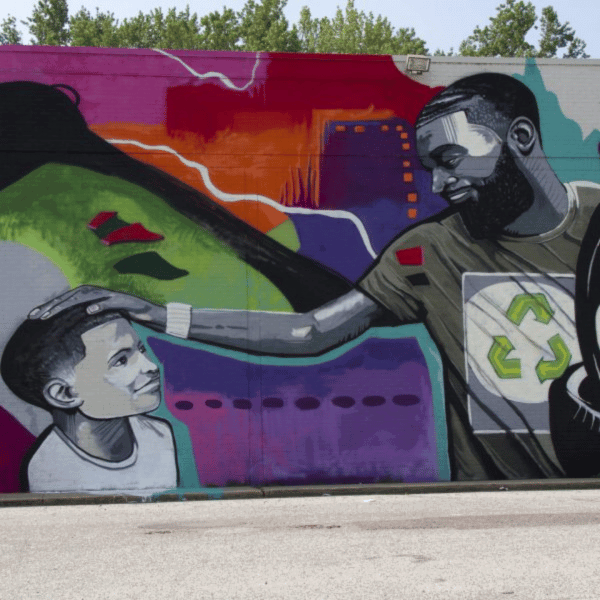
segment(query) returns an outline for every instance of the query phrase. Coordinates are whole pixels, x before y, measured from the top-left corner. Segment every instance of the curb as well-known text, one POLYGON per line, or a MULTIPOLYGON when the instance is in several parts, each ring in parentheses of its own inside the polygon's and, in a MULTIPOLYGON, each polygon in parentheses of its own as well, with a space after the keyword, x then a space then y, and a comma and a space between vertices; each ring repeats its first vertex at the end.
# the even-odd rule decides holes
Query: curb
POLYGON ((167 502, 275 498, 288 498, 330 496, 392 494, 399 495, 416 494, 508 491, 546 491, 600 489, 600 479, 547 479, 545 480, 513 480, 466 482, 443 482, 408 484, 393 483, 286 486, 206 488, 200 491, 167 492, 150 496, 141 496, 125 494, 46 493, 30 493, 0 494, 0 507, 118 504, 125 504, 151 502, 167 502))

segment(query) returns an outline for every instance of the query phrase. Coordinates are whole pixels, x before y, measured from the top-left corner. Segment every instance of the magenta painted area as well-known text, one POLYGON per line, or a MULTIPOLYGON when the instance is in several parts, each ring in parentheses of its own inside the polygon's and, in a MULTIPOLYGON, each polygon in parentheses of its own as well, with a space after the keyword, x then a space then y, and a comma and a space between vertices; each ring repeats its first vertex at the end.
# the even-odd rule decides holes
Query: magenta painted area
POLYGON ((256 484, 277 482, 286 484, 374 482, 385 480, 412 482, 438 480, 438 469, 435 425, 430 381, 422 353, 414 339, 392 340, 371 338, 340 356, 327 362, 301 366, 257 365, 199 350, 174 346, 166 342, 149 339, 151 347, 163 364, 167 385, 165 401, 170 412, 188 427, 201 484, 222 486, 232 482, 256 484))
POLYGON ((27 452, 35 441, 35 437, 26 429, 11 415, 5 409, 0 407, 0 430, 3 434, 0 438, 0 493, 13 493, 22 491, 19 476, 21 464, 27 452))
MULTIPOLYGON (((177 61, 154 50, 137 50, 24 46, 13 46, 0 52, 0 82, 24 80, 47 84, 66 84, 75 88, 81 97, 80 108, 88 124, 98 124, 111 122, 133 122, 141 124, 164 124, 166 111, 166 92, 169 87, 183 85, 195 85, 207 81, 225 88, 225 84, 214 75, 202 80, 177 61)), ((171 55, 178 57, 199 74, 219 73, 225 76, 237 87, 243 87, 250 81, 257 57, 254 53, 170 51, 171 55)), ((256 70, 255 83, 247 89, 247 93, 252 93, 260 87, 265 77, 269 60, 263 55, 256 70)))

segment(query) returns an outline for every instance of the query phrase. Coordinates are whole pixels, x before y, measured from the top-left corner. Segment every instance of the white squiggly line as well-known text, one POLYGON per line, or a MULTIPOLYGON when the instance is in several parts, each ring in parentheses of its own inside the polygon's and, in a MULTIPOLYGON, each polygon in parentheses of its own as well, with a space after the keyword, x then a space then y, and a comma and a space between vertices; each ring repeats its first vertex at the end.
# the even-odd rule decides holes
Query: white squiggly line
POLYGON ((352 222, 356 227, 367 251, 373 259, 378 256, 373 248, 365 227, 361 220, 351 212, 342 210, 315 210, 310 208, 285 206, 265 196, 249 194, 233 194, 224 192, 217 188, 211 181, 208 168, 200 163, 188 159, 182 156, 175 150, 165 145, 150 145, 134 140, 107 139, 107 142, 117 145, 133 145, 148 150, 162 151, 175 156, 185 165, 198 171, 207 189, 216 197, 224 202, 231 203, 242 201, 256 201, 274 208, 286 214, 296 214, 313 215, 317 214, 333 218, 346 219, 352 222))
POLYGON ((252 71, 250 80, 243 87, 236 86, 231 80, 231 79, 222 73, 213 71, 205 73, 199 73, 187 64, 180 58, 169 53, 161 49, 153 48, 153 50, 178 62, 186 69, 195 76, 201 79, 218 78, 229 88, 238 91, 244 91, 254 83, 257 68, 260 63, 260 52, 256 52, 256 59, 252 71))

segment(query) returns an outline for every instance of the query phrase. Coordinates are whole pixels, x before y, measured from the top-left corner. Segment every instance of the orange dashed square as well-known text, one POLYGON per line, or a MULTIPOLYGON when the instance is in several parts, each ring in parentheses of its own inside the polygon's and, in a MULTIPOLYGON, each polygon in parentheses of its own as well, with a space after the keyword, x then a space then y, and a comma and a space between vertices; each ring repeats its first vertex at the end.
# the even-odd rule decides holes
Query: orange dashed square
POLYGON ((409 208, 407 212, 407 215, 409 219, 415 219, 417 216, 417 209, 415 208, 409 208))
POLYGON ((342 125, 336 125, 335 130, 335 131, 339 132, 343 132, 346 131, 346 126, 342 125))
POLYGON ((358 125, 354 127, 354 132, 359 133, 361 133, 365 131, 365 126, 359 125, 358 125))
POLYGON ((411 192, 407 194, 407 201, 411 203, 413 203, 417 202, 418 196, 416 192, 411 192))
POLYGON ((397 125, 395 129, 397 130, 395 131, 403 131, 404 129, 402 125, 397 125))
POLYGON ((403 167, 405 167, 406 168, 411 166, 411 162, 407 160, 404 160, 403 163, 403 167))
POLYGON ((401 139, 408 139, 408 133, 404 132, 405 133, 401 133, 401 136, 400 134, 401 139))
POLYGON ((403 143, 402 145, 402 149, 405 150, 405 151, 410 149, 410 143, 403 143))
POLYGON ((413 180, 413 174, 411 173, 404 173, 403 176, 403 181, 407 183, 412 182, 413 180))

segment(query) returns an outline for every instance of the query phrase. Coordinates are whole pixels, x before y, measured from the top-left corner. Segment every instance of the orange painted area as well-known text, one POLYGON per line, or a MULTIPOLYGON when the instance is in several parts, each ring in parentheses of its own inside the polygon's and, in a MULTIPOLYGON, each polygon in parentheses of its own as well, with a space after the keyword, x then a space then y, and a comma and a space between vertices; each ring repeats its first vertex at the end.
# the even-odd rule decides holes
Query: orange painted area
POLYGON ((287 215, 276 208, 251 200, 228 202, 219 197, 219 193, 264 196, 284 206, 298 205, 315 208, 319 207, 319 167, 323 132, 330 121, 352 121, 381 120, 394 117, 394 112, 388 109, 378 110, 370 107, 366 109, 316 109, 304 123, 296 123, 281 112, 242 113, 236 114, 230 128, 219 132, 210 139, 191 133, 168 134, 165 126, 130 123, 108 123, 91 125, 92 130, 107 140, 134 140, 150 146, 167 146, 188 160, 199 163, 207 168, 211 183, 217 191, 210 189, 196 168, 184 164, 178 157, 159 149, 143 149, 131 144, 121 143, 116 145, 129 155, 169 173, 188 185, 204 193, 237 216, 263 232, 269 231, 287 220, 287 215))
MULTIPOLYGON (((217 189, 228 194, 261 194, 278 202, 281 174, 281 169, 266 157, 260 160, 247 152, 250 140, 243 140, 234 135, 228 146, 214 144, 201 144, 196 136, 169 136, 163 126, 120 123, 108 123, 89 127, 106 140, 134 140, 149 146, 165 145, 189 160, 202 164, 208 168, 210 180, 217 189)), ((199 171, 192 166, 187 166, 176 156, 166 151, 157 149, 145 149, 131 144, 117 143, 117 147, 136 159, 156 167, 172 175, 181 181, 202 192, 240 218, 263 232, 267 232, 287 220, 287 215, 278 209, 253 200, 227 202, 217 196, 205 184, 199 171)), ((287 169, 282 172, 287 176, 287 169)))
POLYGON ((415 208, 409 208, 407 212, 408 218, 411 219, 415 219, 417 216, 417 209, 415 208))

